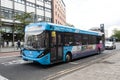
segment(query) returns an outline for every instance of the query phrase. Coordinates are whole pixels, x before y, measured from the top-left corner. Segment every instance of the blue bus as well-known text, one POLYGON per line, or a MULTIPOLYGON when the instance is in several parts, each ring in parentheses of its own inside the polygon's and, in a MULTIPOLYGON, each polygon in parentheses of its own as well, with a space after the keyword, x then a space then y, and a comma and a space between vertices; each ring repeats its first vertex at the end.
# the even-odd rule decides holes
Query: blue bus
POLYGON ((69 62, 74 59, 98 53, 98 54, 102 52, 104 49, 104 45, 103 47, 104 40, 103 33, 93 31, 89 31, 77 29, 73 27, 66 26, 50 23, 44 22, 40 22, 38 23, 34 23, 30 24, 25 27, 25 40, 24 47, 21 52, 23 60, 37 62, 43 65, 48 65, 60 62, 69 62))

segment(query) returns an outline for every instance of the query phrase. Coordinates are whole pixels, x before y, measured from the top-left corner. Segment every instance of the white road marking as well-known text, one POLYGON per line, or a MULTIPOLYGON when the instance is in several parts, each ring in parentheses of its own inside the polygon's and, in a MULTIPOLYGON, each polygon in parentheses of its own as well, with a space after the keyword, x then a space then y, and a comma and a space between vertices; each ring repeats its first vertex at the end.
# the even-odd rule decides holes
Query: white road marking
POLYGON ((0 80, 10 80, 6 78, 0 75, 0 80))
POLYGON ((79 63, 73 62, 68 62, 71 64, 77 64, 79 63))
POLYGON ((11 55, 13 56, 8 56, 0 57, 0 59, 5 58, 15 57, 19 55, 11 55))
POLYGON ((14 60, 12 61, 0 63, 6 66, 10 65, 19 64, 32 63, 30 61, 18 60, 14 60))

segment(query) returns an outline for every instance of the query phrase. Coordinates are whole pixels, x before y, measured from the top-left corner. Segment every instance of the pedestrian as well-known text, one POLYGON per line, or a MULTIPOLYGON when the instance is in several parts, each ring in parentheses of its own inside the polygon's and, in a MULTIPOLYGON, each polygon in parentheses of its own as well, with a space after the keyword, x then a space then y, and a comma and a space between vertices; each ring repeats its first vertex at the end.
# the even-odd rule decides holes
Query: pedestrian
POLYGON ((21 44, 19 39, 17 42, 17 50, 21 48, 21 44))
POLYGON ((6 42, 8 48, 9 44, 8 39, 6 42))

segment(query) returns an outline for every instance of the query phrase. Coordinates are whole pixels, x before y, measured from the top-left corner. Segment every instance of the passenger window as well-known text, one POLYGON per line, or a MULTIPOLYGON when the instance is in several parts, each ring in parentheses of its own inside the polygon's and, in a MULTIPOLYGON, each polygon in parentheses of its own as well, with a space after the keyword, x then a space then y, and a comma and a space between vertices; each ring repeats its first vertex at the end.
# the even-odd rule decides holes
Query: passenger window
POLYGON ((70 46, 74 45, 74 39, 72 34, 65 34, 64 39, 64 45, 66 46, 70 46))

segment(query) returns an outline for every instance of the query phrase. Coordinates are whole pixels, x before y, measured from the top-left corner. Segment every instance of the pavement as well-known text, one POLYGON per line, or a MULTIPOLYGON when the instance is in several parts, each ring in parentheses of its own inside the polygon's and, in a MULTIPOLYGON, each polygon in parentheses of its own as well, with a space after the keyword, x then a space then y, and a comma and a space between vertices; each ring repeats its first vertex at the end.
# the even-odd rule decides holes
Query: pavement
POLYGON ((21 50, 16 48, 18 47, 0 47, 0 53, 5 52, 5 53, 8 52, 14 52, 19 51, 21 50))
POLYGON ((120 80, 120 53, 118 52, 113 55, 105 59, 103 59, 103 60, 93 64, 82 69, 80 69, 76 71, 69 74, 67 74, 56 79, 54 80, 120 80))
POLYGON ((15 51, 17 52, 13 51, 15 52, 0 52, 0 58, 4 58, 16 56, 20 56, 20 51, 15 51))
POLYGON ((15 47, 0 47, 0 58, 3 58, 15 56, 20 56, 20 49, 18 49, 15 47))

